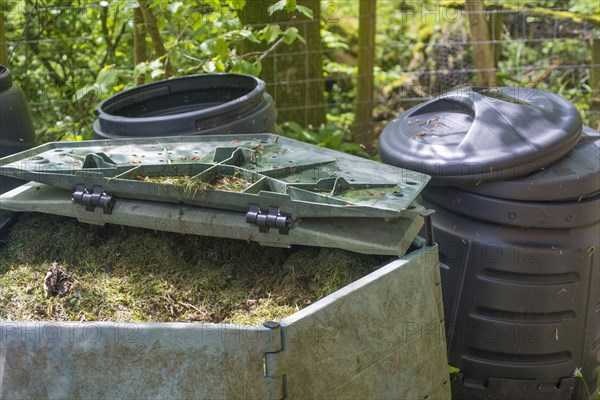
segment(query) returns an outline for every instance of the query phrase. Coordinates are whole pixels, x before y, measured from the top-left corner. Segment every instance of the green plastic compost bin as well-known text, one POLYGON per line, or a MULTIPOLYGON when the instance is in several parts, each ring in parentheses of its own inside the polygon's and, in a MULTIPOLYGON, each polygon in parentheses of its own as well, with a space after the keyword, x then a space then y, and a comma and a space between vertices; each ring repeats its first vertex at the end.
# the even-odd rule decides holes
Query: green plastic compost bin
POLYGON ((255 326, 200 323, 30 322, 0 321, 1 396, 9 398, 139 397, 152 398, 416 398, 449 399, 449 387, 437 247, 416 235, 423 224, 423 207, 414 201, 429 179, 426 175, 377 163, 270 134, 220 136, 194 136, 47 144, 0 160, 0 174, 34 181, 0 196, 0 207, 7 210, 56 214, 97 225, 116 224, 155 230, 242 240, 278 247, 307 246, 339 249, 387 257, 383 265, 374 266, 374 271, 284 319, 255 326), (220 185, 225 178, 230 186, 220 185))

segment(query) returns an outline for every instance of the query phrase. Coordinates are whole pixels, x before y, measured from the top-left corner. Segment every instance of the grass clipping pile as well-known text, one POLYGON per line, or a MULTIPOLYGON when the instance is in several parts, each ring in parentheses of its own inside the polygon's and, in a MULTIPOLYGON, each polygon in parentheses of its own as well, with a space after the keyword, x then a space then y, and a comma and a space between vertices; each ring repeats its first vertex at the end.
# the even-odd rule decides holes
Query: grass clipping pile
POLYGON ((79 224, 76 220, 40 214, 27 214, 22 216, 6 237, 6 244, 0 251, 0 320, 107 321, 126 322, 207 322, 257 325, 269 320, 279 320, 373 271, 386 260, 382 257, 361 255, 340 250, 305 247, 290 249, 270 248, 242 241, 175 234, 108 225, 102 228, 79 224), (54 296, 47 279, 60 270, 68 289, 54 296))

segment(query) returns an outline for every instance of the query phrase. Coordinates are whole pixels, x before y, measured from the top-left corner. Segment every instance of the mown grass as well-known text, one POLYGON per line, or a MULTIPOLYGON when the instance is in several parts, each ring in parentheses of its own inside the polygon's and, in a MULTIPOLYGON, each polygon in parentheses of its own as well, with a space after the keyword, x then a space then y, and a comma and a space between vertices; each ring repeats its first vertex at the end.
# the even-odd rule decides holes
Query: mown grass
POLYGON ((0 320, 106 320, 124 322, 143 322, 189 321, 257 324, 285 317, 371 272, 385 261, 382 257, 361 255, 340 250, 300 247, 292 249, 269 248, 241 241, 176 234, 109 225, 102 228, 81 224, 74 220, 41 214, 25 214, 5 237, 6 244, 0 252, 0 320), (73 274, 73 284, 67 295, 61 298, 45 298, 43 286, 45 274, 53 262, 57 262, 73 274))
POLYGON ((232 192, 241 192, 251 186, 251 182, 248 182, 237 175, 235 176, 220 176, 216 177, 209 182, 205 182, 198 178, 187 176, 172 176, 150 177, 139 177, 139 179, 145 182, 174 185, 179 187, 183 192, 189 195, 194 195, 198 192, 203 192, 215 190, 220 190, 232 192))

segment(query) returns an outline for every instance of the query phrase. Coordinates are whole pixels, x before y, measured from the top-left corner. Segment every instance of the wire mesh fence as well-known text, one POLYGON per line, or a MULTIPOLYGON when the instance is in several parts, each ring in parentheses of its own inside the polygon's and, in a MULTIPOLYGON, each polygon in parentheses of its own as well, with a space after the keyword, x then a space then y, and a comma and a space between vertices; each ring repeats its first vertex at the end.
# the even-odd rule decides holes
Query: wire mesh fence
MULTIPOLYGON (((531 87, 555 92, 566 97, 580 109, 585 123, 598 127, 600 98, 598 48, 600 29, 593 1, 549 1, 533 3, 515 2, 488 4, 483 13, 489 21, 489 40, 478 40, 470 33, 469 20, 478 12, 468 9, 462 1, 421 2, 378 0, 376 15, 360 15, 356 0, 322 0, 313 21, 305 20, 303 24, 320 24, 320 44, 306 43, 286 52, 272 51, 261 60, 263 65, 270 64, 278 77, 293 58, 296 68, 304 72, 285 79, 267 80, 268 87, 276 102, 281 115, 289 117, 308 109, 324 108, 336 124, 351 124, 357 104, 374 101, 373 120, 381 126, 409 107, 456 88, 478 84, 480 72, 490 71, 497 75, 499 85, 531 87), (358 28, 361 19, 374 17, 376 24, 375 71, 357 71, 358 52, 367 50, 358 46, 358 28), (494 56, 493 64, 482 69, 473 53, 474 44, 490 45, 494 56), (372 98, 356 99, 356 82, 374 78, 375 88, 372 98), (322 71, 315 75, 307 65, 321 59, 322 71), (315 95, 299 96, 307 91, 315 95)), ((78 99, 78 91, 96 82, 100 70, 109 62, 102 54, 107 46, 114 46, 113 53, 125 52, 121 47, 131 50, 134 2, 120 1, 89 4, 76 1, 55 3, 36 0, 2 3, 5 38, 3 42, 14 77, 27 94, 35 118, 47 121, 38 130, 49 130, 69 118, 83 121, 76 129, 90 130, 85 121, 92 119, 93 105, 112 93, 100 90, 95 96, 78 99), (103 20, 110 31, 85 29, 103 20), (66 115, 75 112, 85 116, 66 115)), ((194 30, 187 29, 186 14, 177 19, 171 18, 164 32, 172 36, 171 49, 184 36, 194 37, 194 30)), ((129 74, 127 83, 116 85, 118 91, 133 85, 134 58, 130 55, 117 55, 113 71, 129 74)), ((200 14, 235 13, 227 3, 215 8, 215 2, 195 1, 186 10, 199 10, 200 14)), ((243 12, 256 14, 245 18, 245 26, 259 28, 265 24, 257 14, 267 12, 263 9, 248 9, 243 12)), ((298 21, 277 21, 284 30, 287 23, 298 25, 298 21)), ((191 59, 196 57, 195 49, 184 54, 191 59)), ((177 73, 189 73, 190 69, 180 68, 177 73)), ((308 126, 311 121, 306 119, 297 122, 308 126)), ((206 25, 215 22, 206 18, 206 25)))

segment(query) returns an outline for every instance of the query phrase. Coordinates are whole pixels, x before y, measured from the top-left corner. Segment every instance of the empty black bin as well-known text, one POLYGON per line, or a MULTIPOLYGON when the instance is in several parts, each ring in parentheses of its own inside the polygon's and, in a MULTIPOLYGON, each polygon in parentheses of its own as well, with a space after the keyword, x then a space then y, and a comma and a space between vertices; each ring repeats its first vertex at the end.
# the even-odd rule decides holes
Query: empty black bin
POLYGON ((94 125, 94 134, 96 139, 132 138, 183 135, 204 135, 246 133, 279 133, 276 122, 277 112, 272 98, 266 91, 266 84, 261 80, 253 76, 241 74, 208 74, 188 76, 159 81, 133 88, 117 94, 101 102, 96 108, 95 112, 98 117, 94 125))
POLYGON ((383 161, 433 174, 435 183, 423 192, 423 203, 438 211, 434 217, 435 239, 439 243, 449 362, 461 370, 453 376, 453 397, 465 399, 509 398, 538 399, 583 399, 588 397, 583 380, 573 376, 580 369, 592 397, 596 398, 600 357, 600 149, 600 133, 581 125, 575 109, 557 96, 539 91, 503 88, 455 92, 409 110, 383 131, 380 149, 383 161), (410 149, 408 156, 395 149, 410 149))
MULTIPOLYGON (((12 154, 29 149, 35 145, 35 133, 29 107, 23 91, 19 87, 13 83, 11 72, 5 67, 0 64, 0 158, 12 154)), ((4 177, 0 177, 0 193, 3 193, 23 183, 24 182, 4 177)))
MULTIPOLYGON (((35 145, 35 133, 27 101, 23 92, 18 86, 13 83, 11 72, 5 67, 0 64, 0 158, 22 151, 29 149, 35 145)), ((10 190, 24 183, 20 180, 0 176, 0 194, 10 190)), ((0 210, 0 237, 4 229, 14 218, 15 214, 0 210)))

